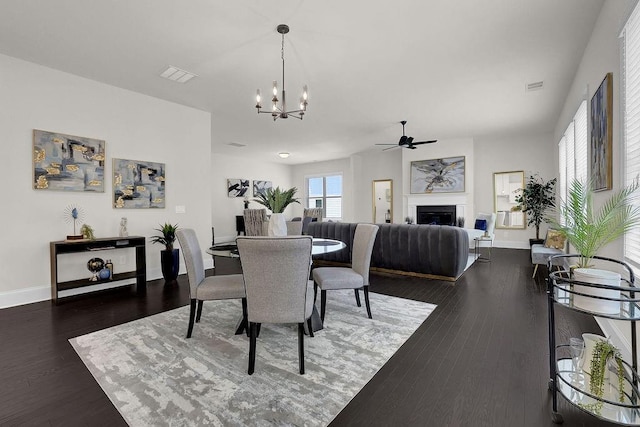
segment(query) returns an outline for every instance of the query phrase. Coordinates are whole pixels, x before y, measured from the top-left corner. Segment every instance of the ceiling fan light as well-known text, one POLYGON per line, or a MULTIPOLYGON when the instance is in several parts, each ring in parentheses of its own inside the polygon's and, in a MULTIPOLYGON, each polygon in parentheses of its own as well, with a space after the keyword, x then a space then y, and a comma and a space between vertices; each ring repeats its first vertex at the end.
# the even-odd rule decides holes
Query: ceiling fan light
POLYGON ((278 153, 279 154, 277 155, 281 158, 285 159, 289 157, 290 155, 290 153, 288 152, 282 152, 278 153))

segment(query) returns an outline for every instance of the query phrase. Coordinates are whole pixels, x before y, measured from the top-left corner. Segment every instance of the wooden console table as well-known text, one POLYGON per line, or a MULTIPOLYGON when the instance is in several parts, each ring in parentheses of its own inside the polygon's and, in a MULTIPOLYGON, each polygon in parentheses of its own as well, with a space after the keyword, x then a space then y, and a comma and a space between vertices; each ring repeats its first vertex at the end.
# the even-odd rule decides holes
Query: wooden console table
POLYGON ((113 238, 101 238, 92 240, 60 241, 50 242, 51 286, 51 296, 52 302, 56 303, 58 299, 58 294, 60 291, 73 289, 108 282, 120 281, 135 278, 136 280, 136 289, 138 294, 142 294, 146 293, 146 244, 144 237, 136 236, 113 238), (136 270, 114 274, 112 279, 106 280, 91 281, 87 278, 60 282, 58 280, 58 255, 65 254, 85 252, 96 252, 105 250, 123 249, 127 248, 135 248, 136 258, 136 270))

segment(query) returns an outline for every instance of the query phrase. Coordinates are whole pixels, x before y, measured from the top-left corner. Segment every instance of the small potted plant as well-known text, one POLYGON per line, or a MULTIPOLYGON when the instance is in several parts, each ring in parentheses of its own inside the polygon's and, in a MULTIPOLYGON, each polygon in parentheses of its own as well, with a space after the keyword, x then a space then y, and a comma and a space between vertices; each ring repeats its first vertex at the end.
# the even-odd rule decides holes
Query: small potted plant
POLYGON ((527 218, 527 225, 535 227, 536 233, 536 239, 530 239, 530 245, 544 242, 540 237, 540 225, 545 219, 545 213, 547 209, 555 207, 555 191, 556 177, 546 182, 537 174, 530 175, 524 188, 517 190, 519 194, 515 198, 517 205, 514 209, 524 212, 527 218))
MULTIPOLYGON (((625 377, 625 371, 620 352, 614 345, 605 340, 598 340, 591 355, 589 389, 591 393, 601 399, 603 399, 606 374, 610 363, 615 364, 615 368, 618 391, 618 398, 619 402, 624 403, 625 391, 624 393, 625 377)), ((600 400, 594 403, 582 405, 582 407, 599 415, 604 403, 600 400)))
POLYGON ((176 239, 177 224, 173 225, 168 222, 153 230, 155 230, 161 233, 161 235, 153 236, 151 239, 152 243, 159 243, 165 245, 165 250, 161 250, 161 267, 163 276, 166 282, 171 282, 176 280, 179 272, 180 263, 179 260, 179 249, 174 249, 173 245, 176 239))
MULTIPOLYGON (((550 223, 564 234, 579 256, 577 264, 572 269, 573 278, 578 281, 609 286, 620 286, 621 274, 616 272, 594 268, 593 257, 606 245, 620 238, 628 231, 640 225, 640 208, 632 204, 640 187, 638 180, 612 194, 609 199, 603 202, 598 211, 593 206, 593 192, 591 183, 575 180, 570 183, 566 200, 561 203, 559 214, 563 221, 559 222, 554 219, 549 219, 550 223)), ((613 314, 619 312, 619 290, 576 285, 578 292, 596 296, 596 298, 574 295, 574 304, 597 312, 613 314), (609 300, 597 297, 609 298, 609 300)))
POLYGON ((293 187, 287 190, 282 190, 278 187, 274 188, 267 188, 264 193, 259 193, 254 201, 268 208, 272 213, 269 223, 268 229, 269 235, 278 236, 283 236, 287 235, 287 230, 285 218, 283 213, 287 206, 293 203, 299 203, 298 199, 294 197, 297 191, 297 187, 293 187))

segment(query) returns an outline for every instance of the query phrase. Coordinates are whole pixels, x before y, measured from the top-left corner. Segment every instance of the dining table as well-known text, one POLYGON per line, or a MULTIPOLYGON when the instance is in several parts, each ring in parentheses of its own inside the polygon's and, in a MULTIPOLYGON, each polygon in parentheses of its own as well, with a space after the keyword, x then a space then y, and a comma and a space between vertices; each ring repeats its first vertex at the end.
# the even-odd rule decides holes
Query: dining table
MULTIPOLYGON (((323 238, 319 238, 313 237, 312 244, 312 257, 315 255, 320 255, 338 251, 346 248, 346 244, 340 240, 323 238)), ((217 256, 229 258, 240 258, 236 242, 230 242, 220 243, 210 247, 205 251, 215 258, 217 256)), ((321 318, 316 306, 314 305, 311 319, 312 331, 315 332, 323 329, 323 326, 321 318)), ((305 322, 305 330, 308 334, 307 327, 305 322)))

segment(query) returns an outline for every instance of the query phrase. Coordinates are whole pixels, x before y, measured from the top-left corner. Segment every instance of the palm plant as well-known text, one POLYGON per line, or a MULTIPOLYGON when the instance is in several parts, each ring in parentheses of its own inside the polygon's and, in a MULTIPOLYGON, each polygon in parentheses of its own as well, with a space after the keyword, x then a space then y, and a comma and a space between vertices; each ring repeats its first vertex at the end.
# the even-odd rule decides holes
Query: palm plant
POLYGON ((267 188, 265 192, 258 194, 254 201, 266 207, 274 213, 283 213, 286 207, 290 204, 295 203, 299 203, 298 199, 294 197, 297 191, 297 187, 293 187, 287 190, 282 190, 278 187, 274 188, 267 188))
POLYGON ((593 204, 593 192, 591 183, 586 183, 579 180, 572 180, 567 196, 567 200, 562 202, 560 208, 560 216, 563 220, 563 224, 554 219, 548 219, 554 226, 565 234, 569 242, 580 255, 578 267, 585 268, 592 266, 592 259, 602 247, 618 239, 634 227, 640 225, 640 205, 634 203, 640 184, 636 178, 632 183, 612 194, 599 210, 595 211, 593 204))
POLYGON ((153 229, 163 234, 160 236, 152 236, 151 243, 160 243, 165 245, 167 251, 173 251, 173 245, 176 239, 175 233, 179 224, 173 225, 169 223, 166 223, 159 228, 153 229))

